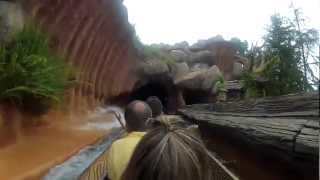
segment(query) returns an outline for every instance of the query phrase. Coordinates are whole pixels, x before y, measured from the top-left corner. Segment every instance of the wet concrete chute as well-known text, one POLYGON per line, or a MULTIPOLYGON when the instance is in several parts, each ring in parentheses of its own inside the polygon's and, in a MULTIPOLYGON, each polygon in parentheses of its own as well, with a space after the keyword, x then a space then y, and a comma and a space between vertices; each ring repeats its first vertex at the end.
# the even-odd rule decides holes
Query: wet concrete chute
POLYGON ((100 107, 89 115, 87 123, 78 127, 79 129, 84 130, 103 130, 108 134, 103 138, 93 144, 85 147, 61 164, 49 170, 49 172, 45 175, 44 180, 54 180, 75 179, 79 178, 83 172, 90 167, 90 165, 94 163, 95 160, 109 148, 113 141, 119 138, 124 134, 125 130, 121 126, 118 119, 117 120, 113 113, 117 113, 121 116, 121 121, 125 122, 124 121, 123 109, 119 107, 115 106, 110 106, 106 107, 100 107), (112 118, 112 121, 106 121, 106 117, 108 120, 108 116, 112 118))
POLYGON ((110 134, 109 133, 107 138, 101 140, 95 144, 93 145, 88 146, 79 151, 79 152, 69 159, 68 159, 63 163, 49 170, 48 174, 45 175, 44 179, 47 180, 56 180, 73 179, 77 179, 84 173, 86 169, 90 167, 98 157, 104 153, 110 146, 114 140, 119 139, 124 132, 125 131, 120 131, 119 129, 114 129, 110 134))

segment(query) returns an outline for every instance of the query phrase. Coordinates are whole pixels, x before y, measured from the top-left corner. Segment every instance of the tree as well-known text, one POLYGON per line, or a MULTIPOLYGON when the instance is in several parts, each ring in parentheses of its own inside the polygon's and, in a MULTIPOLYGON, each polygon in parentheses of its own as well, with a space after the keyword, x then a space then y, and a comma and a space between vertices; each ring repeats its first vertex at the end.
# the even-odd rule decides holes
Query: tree
MULTIPOLYGON (((294 19, 290 19, 276 14, 271 17, 271 25, 268 27, 266 35, 264 37, 264 43, 262 47, 252 46, 246 53, 247 58, 251 60, 251 65, 248 72, 245 73, 242 78, 246 88, 254 96, 273 96, 312 90, 311 83, 317 83, 319 80, 314 74, 310 66, 310 57, 314 57, 319 67, 319 58, 317 58, 313 51, 318 42, 319 38, 318 32, 313 29, 309 29, 305 28, 304 20, 301 17, 300 11, 295 9, 294 12, 294 19)), ((232 40, 236 43, 240 41, 232 40)))
MULTIPOLYGON (((303 66, 304 78, 304 84, 306 85, 310 80, 313 84, 319 82, 319 78, 315 76, 308 62, 308 60, 313 59, 317 63, 312 63, 315 64, 319 69, 319 59, 317 59, 315 54, 313 50, 314 50, 316 45, 318 44, 319 46, 319 36, 318 32, 314 29, 309 29, 305 27, 305 20, 302 16, 302 13, 300 9, 296 9, 293 7, 294 20, 292 21, 295 28, 295 33, 297 49, 297 54, 299 57, 301 61, 301 65, 303 66)), ((308 90, 308 86, 304 86, 304 90, 308 90)))
POLYGON ((230 41, 232 43, 238 48, 238 51, 239 55, 244 56, 248 53, 248 43, 245 39, 245 41, 241 41, 239 38, 233 37, 235 38, 231 38, 230 41))
POLYGON ((303 73, 299 67, 300 61, 301 61, 297 50, 297 45, 296 41, 297 39, 296 32, 295 28, 289 19, 276 14, 271 17, 271 25, 269 26, 267 34, 264 38, 265 42, 264 46, 265 50, 265 61, 276 61, 273 67, 266 71, 264 75, 268 78, 269 83, 269 87, 267 90, 267 94, 274 95, 280 95, 284 94, 293 93, 305 90, 305 87, 309 87, 308 82, 304 81, 304 77, 303 73))

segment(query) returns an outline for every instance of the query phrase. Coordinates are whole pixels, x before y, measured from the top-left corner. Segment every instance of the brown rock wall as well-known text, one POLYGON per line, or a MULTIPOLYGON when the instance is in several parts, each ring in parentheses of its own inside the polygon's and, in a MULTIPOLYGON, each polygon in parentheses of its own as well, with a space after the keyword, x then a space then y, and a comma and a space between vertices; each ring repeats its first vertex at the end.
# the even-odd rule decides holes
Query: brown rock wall
POLYGON ((75 74, 75 78, 79 83, 73 88, 66 92, 65 98, 63 102, 56 106, 47 113, 40 116, 27 114, 17 107, 0 104, 0 148, 19 141, 20 137, 25 135, 29 128, 31 132, 38 128, 34 122, 41 122, 45 126, 52 126, 52 124, 60 123, 73 122, 77 123, 86 121, 87 114, 96 108, 110 102, 109 100, 123 94, 129 94, 134 86, 136 79, 133 71, 137 58, 136 51, 133 45, 133 34, 128 20, 127 13, 125 8, 120 0, 16 0, 13 4, 22 9, 26 21, 30 21, 41 28, 45 32, 50 36, 50 44, 55 52, 61 56, 74 68, 75 74))
POLYGON ((76 69, 76 78, 80 83, 70 94, 71 96, 70 105, 79 107, 79 104, 83 104, 83 106, 94 107, 110 98, 126 92, 131 91, 136 79, 132 71, 136 59, 136 55, 132 41, 132 33, 130 30, 126 9, 119 0, 76 0, 29 0, 27 1, 21 1, 25 10, 40 27, 50 35, 54 49, 70 63, 76 69))

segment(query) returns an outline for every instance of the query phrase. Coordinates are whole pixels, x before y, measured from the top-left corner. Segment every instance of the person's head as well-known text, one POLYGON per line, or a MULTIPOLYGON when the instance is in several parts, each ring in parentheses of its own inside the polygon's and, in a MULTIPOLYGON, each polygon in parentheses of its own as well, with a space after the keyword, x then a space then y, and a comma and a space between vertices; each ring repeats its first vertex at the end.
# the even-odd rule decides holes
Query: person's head
POLYGON ((161 119, 158 123, 159 125, 151 129, 138 144, 122 177, 122 180, 212 180, 212 163, 207 151, 202 141, 186 129, 182 128, 177 122, 171 120, 161 119))
POLYGON ((146 121, 150 118, 152 117, 152 113, 151 109, 148 104, 147 104, 142 101, 136 100, 127 105, 127 106, 125 109, 125 115, 126 127, 128 131, 144 131, 146 128, 146 121))
POLYGON ((152 117, 156 117, 162 114, 163 110, 163 106, 161 101, 158 97, 154 96, 151 96, 147 98, 146 103, 151 107, 152 111, 152 117))

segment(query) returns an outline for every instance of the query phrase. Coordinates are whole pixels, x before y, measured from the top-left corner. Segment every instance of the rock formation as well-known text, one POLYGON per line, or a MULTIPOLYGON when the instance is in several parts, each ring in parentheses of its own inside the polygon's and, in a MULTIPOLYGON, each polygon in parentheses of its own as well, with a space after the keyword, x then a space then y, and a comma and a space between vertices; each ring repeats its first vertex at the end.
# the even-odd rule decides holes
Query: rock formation
MULTIPOLYGON (((20 30, 25 22, 34 24, 49 35, 49 41, 53 51, 64 59, 74 68, 75 78, 79 83, 65 95, 66 99, 55 108, 42 116, 36 116, 23 113, 14 106, 9 106, 5 104, 0 104, 0 154, 1 158, 0 165, 0 179, 41 179, 48 169, 64 160, 84 147, 96 141, 103 136, 109 136, 107 129, 102 132, 96 129, 83 129, 78 127, 88 127, 87 123, 91 120, 87 116, 90 111, 93 115, 97 107, 104 106, 112 98, 131 91, 136 81, 134 70, 137 58, 137 52, 134 46, 133 31, 128 21, 127 12, 120 0, 17 0, 15 1, 0 1, 0 41, 5 40, 16 30, 20 30), (21 164, 22 159, 29 163, 21 164)), ((101 113, 101 121, 113 123, 112 117, 101 113)))
MULTIPOLYGON (((217 91, 214 83, 221 77, 228 81, 233 80, 239 80, 241 73, 248 67, 249 63, 247 59, 240 56, 237 54, 238 48, 232 43, 224 40, 218 36, 207 40, 202 40, 190 46, 187 42, 178 43, 172 46, 163 44, 155 44, 142 50, 142 54, 146 54, 140 58, 142 59, 138 64, 137 71, 139 75, 140 83, 137 87, 143 86, 151 82, 155 83, 159 83, 163 86, 169 86, 184 96, 189 96, 187 94, 194 94, 194 96, 201 96, 200 100, 192 103, 206 102, 210 102, 212 98, 216 95, 217 91)), ((236 81, 230 81, 234 83, 236 81)))
POLYGON ((15 22, 11 19, 32 19, 41 29, 49 34, 53 49, 62 56, 75 68, 76 78, 81 83, 69 93, 71 110, 83 111, 93 108, 121 95, 129 95, 133 88, 136 90, 151 83, 157 83, 164 87, 169 95, 175 94, 173 99, 167 97, 166 101, 183 105, 183 92, 188 91, 200 93, 204 92, 206 96, 211 94, 214 81, 222 74, 226 80, 236 80, 248 64, 248 60, 237 55, 237 48, 233 44, 218 37, 200 41, 192 45, 185 42, 178 43, 172 46, 161 44, 155 46, 172 59, 165 61, 152 57, 140 57, 134 42, 133 30, 128 21, 127 11, 120 1, 93 0, 89 2, 84 0, 77 1, 65 0, 67 1, 21 0, 14 3, 5 2, 6 6, 2 5, 8 11, 2 15, 11 29, 22 26, 23 22, 15 22), (9 18, 20 16, 24 18, 9 18))
MULTIPOLYGON (((126 9, 120 0, 81 0, 79 1, 67 0, 60 1, 56 0, 49 1, 45 0, 18 0, 16 1, 0 1, 0 40, 7 40, 11 34, 17 30, 22 29, 25 23, 31 23, 36 25, 43 31, 48 34, 51 47, 53 51, 64 59, 73 67, 75 74, 75 78, 79 83, 72 89, 66 93, 66 99, 61 104, 62 108, 53 109, 47 114, 41 117, 34 117, 38 120, 57 119, 83 119, 84 115, 98 107, 106 104, 112 98, 131 91, 135 84, 137 78, 133 70, 138 58, 137 51, 134 46, 134 36, 133 29, 129 23, 126 9)), ((18 125, 20 127, 10 127, 20 123, 12 123, 7 125, 6 121, 28 121, 29 117, 19 112, 15 113, 9 113, 18 111, 14 106, 7 107, 1 104, 0 111, 0 146, 2 141, 14 141, 24 128, 18 125)))
POLYGON ((92 0, 88 1, 84 0, 76 1, 69 0, 61 1, 31 0, 27 1, 22 1, 23 6, 27 14, 30 15, 39 26, 50 35, 52 42, 53 48, 71 64, 76 68, 76 78, 81 84, 71 92, 71 103, 75 106, 94 107, 100 104, 104 104, 108 98, 120 95, 121 93, 130 92, 134 85, 136 79, 132 70, 137 58, 136 52, 133 46, 133 35, 132 28, 128 21, 127 11, 121 1, 92 0))
POLYGON ((3 42, 8 40, 10 35, 18 30, 22 29, 23 25, 24 25, 25 17, 23 11, 20 6, 20 5, 15 3, 4 1, 0 1, 0 44, 3 42))

